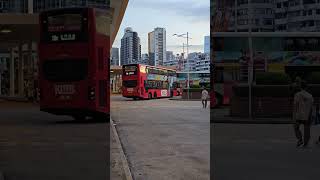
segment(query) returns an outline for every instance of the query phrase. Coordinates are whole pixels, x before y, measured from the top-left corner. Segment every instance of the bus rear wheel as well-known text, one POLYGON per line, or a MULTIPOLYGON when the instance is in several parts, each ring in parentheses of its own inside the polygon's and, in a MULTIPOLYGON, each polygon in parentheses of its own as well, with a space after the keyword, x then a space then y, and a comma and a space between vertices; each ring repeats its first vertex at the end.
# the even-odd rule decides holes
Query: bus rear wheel
POLYGON ((157 94, 158 93, 154 92, 154 98, 157 98, 157 94))

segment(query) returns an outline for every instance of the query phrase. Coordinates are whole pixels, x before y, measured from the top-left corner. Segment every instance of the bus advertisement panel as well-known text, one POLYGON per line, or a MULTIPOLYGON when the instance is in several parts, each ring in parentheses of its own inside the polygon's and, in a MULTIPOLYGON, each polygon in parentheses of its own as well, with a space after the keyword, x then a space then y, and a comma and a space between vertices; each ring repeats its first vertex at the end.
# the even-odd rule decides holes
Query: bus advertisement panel
POLYGON ((110 111, 109 96, 109 62, 108 64, 110 45, 109 28, 107 20, 109 16, 106 12, 91 8, 68 8, 45 11, 40 14, 40 28, 39 59, 39 75, 40 97, 40 110, 59 115, 68 115, 72 116, 76 119, 84 119, 89 116, 94 117, 103 117, 108 116, 110 111))
MULTIPOLYGON (((208 87, 210 84, 210 72, 208 71, 200 71, 196 72, 189 72, 189 78, 190 82, 189 86, 191 87, 195 86, 202 87, 208 87)), ((181 86, 181 87, 186 88, 187 88, 188 74, 187 72, 177 72, 177 80, 181 86)))
POLYGON ((123 65, 123 75, 122 79, 123 81, 122 94, 124 97, 136 99, 148 99, 164 97, 169 97, 181 95, 181 91, 177 83, 177 76, 175 71, 170 69, 161 68, 139 64, 132 64, 130 65, 123 65))

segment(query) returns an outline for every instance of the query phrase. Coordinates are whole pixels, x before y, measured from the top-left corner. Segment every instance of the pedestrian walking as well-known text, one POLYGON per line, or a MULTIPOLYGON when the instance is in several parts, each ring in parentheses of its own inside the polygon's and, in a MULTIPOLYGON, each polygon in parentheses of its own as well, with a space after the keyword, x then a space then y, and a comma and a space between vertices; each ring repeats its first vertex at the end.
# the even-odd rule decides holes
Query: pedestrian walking
POLYGON ((204 87, 201 94, 202 94, 202 98, 201 96, 203 108, 206 108, 207 106, 207 102, 209 94, 205 87, 204 87))
POLYGON ((298 138, 297 147, 299 147, 303 145, 303 147, 307 147, 310 137, 310 130, 311 120, 313 101, 313 96, 309 93, 306 91, 307 85, 306 81, 302 81, 299 88, 300 89, 294 96, 293 121, 294 119, 294 129, 297 140, 298 138), (300 124, 304 125, 304 134, 302 138, 302 134, 300 130, 300 124))

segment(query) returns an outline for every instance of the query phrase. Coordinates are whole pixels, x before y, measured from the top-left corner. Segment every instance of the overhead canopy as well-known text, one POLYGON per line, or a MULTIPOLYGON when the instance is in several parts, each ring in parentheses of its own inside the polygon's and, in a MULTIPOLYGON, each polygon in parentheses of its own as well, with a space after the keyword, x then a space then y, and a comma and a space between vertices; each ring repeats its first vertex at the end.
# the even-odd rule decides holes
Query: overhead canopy
POLYGON ((128 3, 129 0, 111 0, 110 3, 110 7, 114 10, 112 23, 111 26, 111 43, 112 45, 114 41, 117 34, 119 30, 120 26, 121 23, 126 10, 128 3))
MULTIPOLYGON (((38 14, 26 14, 0 13, 0 49, 3 43, 4 44, 8 45, 8 43, 20 41, 39 41, 39 19, 38 14)), ((125 12, 129 0, 111 0, 110 5, 112 13, 111 31, 111 43, 112 45, 117 34, 125 12)))
POLYGON ((38 23, 38 15, 36 14, 0 14, 0 44, 5 43, 9 43, 13 41, 38 41, 39 32, 38 23))

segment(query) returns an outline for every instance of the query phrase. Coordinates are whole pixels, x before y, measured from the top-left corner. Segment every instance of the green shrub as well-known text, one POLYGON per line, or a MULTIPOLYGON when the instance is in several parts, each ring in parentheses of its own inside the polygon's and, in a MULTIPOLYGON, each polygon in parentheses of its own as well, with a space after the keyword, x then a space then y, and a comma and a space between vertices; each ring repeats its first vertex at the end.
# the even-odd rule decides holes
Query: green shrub
POLYGON ((256 76, 256 84, 261 85, 286 85, 291 83, 291 79, 290 78, 287 74, 283 73, 269 72, 265 72, 261 73, 257 73, 256 76))
POLYGON ((320 84, 320 72, 313 72, 309 74, 306 79, 309 84, 320 84))

